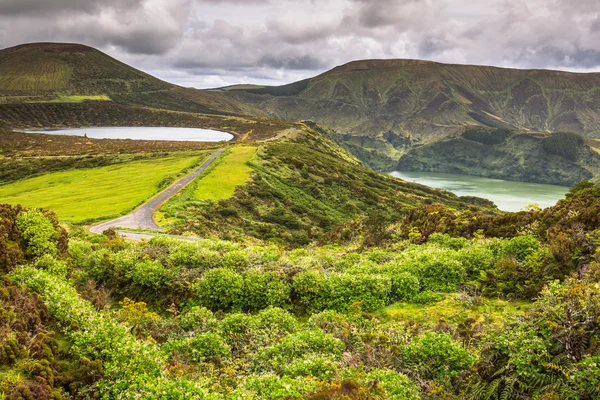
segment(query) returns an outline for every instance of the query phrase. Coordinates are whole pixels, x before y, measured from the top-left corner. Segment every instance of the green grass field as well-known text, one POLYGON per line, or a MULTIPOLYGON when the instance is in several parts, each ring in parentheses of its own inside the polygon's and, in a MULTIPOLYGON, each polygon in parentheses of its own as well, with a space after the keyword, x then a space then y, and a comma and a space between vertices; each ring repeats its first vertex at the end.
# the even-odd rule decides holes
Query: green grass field
POLYGON ((210 172, 199 180, 194 194, 194 198, 200 200, 220 200, 230 198, 234 193, 236 187, 245 184, 250 178, 250 174, 252 170, 247 164, 255 154, 257 149, 256 147, 250 147, 243 146, 232 148, 219 162, 210 172))
POLYGON ((139 161, 100 168, 76 170, 53 173, 0 186, 0 203, 20 204, 26 207, 46 208, 54 210, 61 220, 76 223, 106 217, 116 216, 133 208, 157 192, 161 181, 167 177, 178 174, 198 161, 199 156, 189 156, 182 157, 169 157, 152 160, 139 161))
POLYGON ((84 101, 111 101, 110 97, 106 95, 66 95, 64 96, 60 96, 56 99, 51 100, 46 102, 53 103, 80 103, 84 101))

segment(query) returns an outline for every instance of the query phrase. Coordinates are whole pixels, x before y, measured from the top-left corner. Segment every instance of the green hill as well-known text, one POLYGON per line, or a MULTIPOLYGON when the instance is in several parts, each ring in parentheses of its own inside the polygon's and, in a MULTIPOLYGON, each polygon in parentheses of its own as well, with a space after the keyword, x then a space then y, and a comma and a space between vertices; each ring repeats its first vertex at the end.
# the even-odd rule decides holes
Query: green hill
POLYGON ((516 129, 557 131, 562 130, 580 133, 590 137, 600 137, 600 94, 600 74, 582 74, 545 70, 520 70, 484 66, 454 65, 414 60, 367 60, 351 62, 310 79, 279 87, 229 90, 227 94, 242 100, 255 102, 272 115, 287 119, 309 119, 331 127, 343 133, 377 137, 389 131, 399 134, 410 135, 423 140, 446 135, 468 125, 506 126, 516 129))
MULTIPOLYGON (((249 114, 235 102, 225 98, 218 93, 204 92, 167 83, 119 61, 93 48, 77 44, 49 43, 33 43, 0 50, 0 104, 49 103, 79 103, 85 101, 111 101, 122 105, 139 106, 180 111, 219 114, 249 114)), ((261 114, 257 110, 252 110, 254 114, 261 114)))

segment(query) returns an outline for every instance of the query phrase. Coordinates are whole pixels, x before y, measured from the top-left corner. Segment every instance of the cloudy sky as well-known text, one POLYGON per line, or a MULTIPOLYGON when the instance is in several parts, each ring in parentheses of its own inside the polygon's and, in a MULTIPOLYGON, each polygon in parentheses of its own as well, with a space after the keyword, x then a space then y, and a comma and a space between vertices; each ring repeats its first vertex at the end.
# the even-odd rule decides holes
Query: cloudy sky
POLYGON ((79 42, 94 46, 121 60, 168 81, 187 86, 203 88, 238 83, 281 84, 312 76, 335 66, 355 59, 378 58, 414 58, 456 63, 482 64, 526 68, 549 68, 578 71, 600 71, 600 3, 596 0, 0 0, 0 48, 28 42, 45 41, 79 42))

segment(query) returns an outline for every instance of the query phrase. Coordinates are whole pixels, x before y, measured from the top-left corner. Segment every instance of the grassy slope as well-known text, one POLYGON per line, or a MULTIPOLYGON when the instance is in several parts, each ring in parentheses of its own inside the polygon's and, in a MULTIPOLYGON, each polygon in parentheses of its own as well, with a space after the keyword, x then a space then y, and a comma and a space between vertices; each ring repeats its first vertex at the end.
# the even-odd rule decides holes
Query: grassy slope
POLYGON ((53 209, 62 220, 76 223, 88 220, 118 215, 133 208, 156 192, 164 179, 178 174, 198 161, 198 155, 185 157, 171 157, 148 161, 140 161, 94 169, 85 169, 52 173, 6 185, 0 187, 0 203, 20 204, 26 207, 35 207, 53 209))
POLYGON ((192 185, 165 205, 162 210, 166 219, 174 224, 171 228, 173 233, 194 232, 202 237, 214 236, 227 238, 271 240, 281 243, 299 245, 318 239, 338 225, 379 212, 389 219, 399 219, 404 208, 427 202, 437 202, 459 208, 470 207, 466 199, 461 199, 450 193, 403 181, 375 172, 365 167, 334 143, 306 126, 298 125, 299 129, 296 133, 279 141, 262 144, 249 164, 252 171, 252 180, 246 185, 238 187, 230 199, 216 201, 202 201, 195 198, 196 186, 192 185))
POLYGON ((221 200, 229 198, 234 194, 235 190, 238 186, 246 184, 250 178, 252 170, 247 164, 252 158, 256 152, 256 147, 234 147, 222 158, 208 174, 200 179, 196 186, 194 194, 194 198, 198 200, 221 200))

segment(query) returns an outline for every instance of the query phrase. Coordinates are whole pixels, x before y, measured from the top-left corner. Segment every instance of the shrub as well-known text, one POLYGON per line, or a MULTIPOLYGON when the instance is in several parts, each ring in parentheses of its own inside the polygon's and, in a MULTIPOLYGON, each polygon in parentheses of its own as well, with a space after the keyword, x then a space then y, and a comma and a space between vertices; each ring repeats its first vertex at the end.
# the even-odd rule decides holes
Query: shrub
POLYGON ((57 276, 66 277, 69 272, 69 269, 66 262, 62 260, 58 260, 49 254, 46 254, 41 257, 37 259, 34 265, 37 268, 44 269, 52 274, 57 276))
POLYGON ((388 303, 391 289, 391 280, 388 276, 359 274, 360 275, 342 274, 333 274, 328 278, 331 282, 331 291, 328 295, 327 308, 341 311, 345 311, 354 303, 360 303, 363 309, 371 311, 385 307, 388 303))
POLYGON ((415 382, 411 381, 407 376, 392 370, 382 369, 372 369, 366 376, 366 381, 377 382, 385 391, 385 399, 392 400, 416 400, 420 399, 420 389, 415 382))
POLYGON ((539 240, 532 236, 524 235, 526 236, 519 236, 503 241, 501 246, 501 250, 502 254, 506 254, 511 255, 515 257, 521 261, 541 247, 539 240))
POLYGON ((166 270, 160 262, 151 260, 146 256, 144 260, 135 264, 131 270, 126 275, 134 284, 149 288, 157 289, 163 286, 166 279, 166 270))
POLYGON ((391 288, 390 297, 391 301, 411 301, 420 289, 420 284, 418 278, 407 272, 390 273, 391 283, 391 288))
POLYGON ((180 325, 184 330, 202 333, 208 332, 214 329, 219 323, 212 312, 206 308, 202 307, 194 306, 177 317, 180 325))
POLYGON ((34 257, 38 257, 45 254, 56 255, 58 251, 57 244, 59 234, 53 225, 50 219, 37 209, 33 209, 26 211, 22 211, 17 217, 16 224, 21 232, 22 236, 26 243, 26 254, 34 257))
POLYGON ((250 258, 246 252, 241 250, 235 250, 227 253, 222 256, 221 263, 222 266, 239 272, 243 271, 247 269, 250 263, 250 258))
POLYGON ((204 271, 209 269, 216 268, 221 266, 221 256, 216 252, 201 247, 196 243, 179 243, 174 246, 175 248, 166 258, 166 264, 177 267, 183 267, 193 269, 199 269, 204 271))
POLYGON ((288 376, 292 378, 301 377, 310 377, 322 380, 329 379, 334 375, 338 368, 338 363, 334 357, 319 355, 310 355, 302 358, 293 360, 289 365, 285 366, 282 372, 284 376, 288 376))
POLYGON ((344 343, 330 335, 326 334, 319 330, 310 330, 291 334, 283 338, 280 343, 259 350, 256 354, 255 360, 257 365, 261 368, 266 368, 281 373, 295 360, 310 355, 325 355, 331 357, 339 357, 345 347, 344 343))
POLYGON ((234 310, 239 310, 243 304, 244 288, 244 280, 239 274, 227 268, 215 268, 204 273, 203 277, 195 284, 196 297, 200 305, 213 310, 221 310, 225 311, 234 310))
POLYGON ((475 277, 479 275, 480 271, 484 271, 493 267, 495 260, 494 253, 485 246, 477 245, 475 246, 466 247, 457 251, 457 259, 465 268, 468 275, 474 275, 475 277))
POLYGON ((297 304, 305 311, 309 313, 316 312, 326 309, 328 305, 329 296, 331 291, 331 284, 324 274, 311 271, 307 271, 297 274, 294 278, 293 283, 293 287, 297 300, 297 304))
POLYGON ((166 351, 172 352, 176 351, 186 356, 190 360, 194 362, 202 362, 209 358, 216 357, 226 357, 231 354, 231 350, 229 346, 221 336, 213 333, 209 333, 205 334, 200 334, 190 338, 182 340, 176 340, 168 343, 164 346, 166 351))
POLYGON ((398 268, 404 269, 410 272, 418 278, 421 284, 422 290, 441 291, 453 291, 457 290, 458 286, 465 282, 466 278, 466 271, 464 266, 453 256, 456 252, 444 251, 432 251, 428 252, 418 253, 417 257, 404 262, 398 268))
POLYGON ((426 242, 429 244, 434 244, 440 247, 446 248, 448 249, 459 250, 467 246, 470 242, 466 239, 461 237, 453 237, 447 234, 435 233, 431 234, 426 242))
POLYGON ((245 274, 244 279, 244 301, 243 299, 244 308, 250 310, 259 310, 264 309, 270 306, 279 307, 285 307, 289 300, 291 286, 275 273, 269 272, 252 271, 245 274))
POLYGON ((414 338, 402 351, 402 360, 405 366, 419 372, 421 376, 427 379, 436 379, 444 381, 449 378, 457 377, 465 371, 473 366, 476 360, 475 356, 453 340, 449 334, 432 332, 427 332, 414 338))

